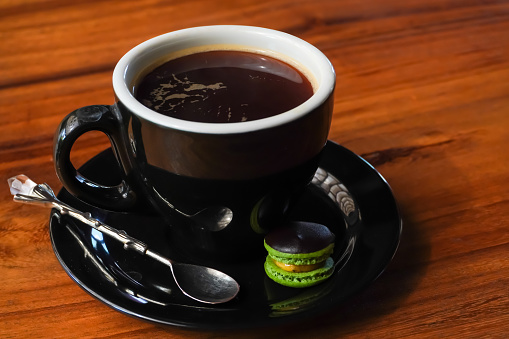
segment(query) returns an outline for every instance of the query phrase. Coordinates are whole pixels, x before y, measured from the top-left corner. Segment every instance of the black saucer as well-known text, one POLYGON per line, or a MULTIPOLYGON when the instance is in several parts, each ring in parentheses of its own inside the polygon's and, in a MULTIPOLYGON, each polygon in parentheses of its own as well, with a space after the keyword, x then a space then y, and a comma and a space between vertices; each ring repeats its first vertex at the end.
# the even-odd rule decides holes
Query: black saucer
MULTIPOLYGON (((222 264, 210 265, 234 277, 242 288, 236 299, 221 305, 201 304, 183 296, 176 287, 167 268, 133 253, 124 251, 119 244, 73 219, 53 211, 50 220, 50 234, 55 254, 68 275, 91 295, 114 309, 137 318, 160 324, 205 329, 248 328, 292 322, 333 308, 372 283, 383 271, 392 258, 398 246, 402 225, 394 197, 387 183, 376 170, 361 158, 343 147, 329 141, 324 152, 319 171, 291 216, 294 220, 314 221, 328 226, 337 236, 336 248, 333 256, 337 265, 333 276, 320 285, 303 289, 294 289, 281 286, 266 278, 263 267, 264 257, 239 264, 222 264)), ((177 260, 195 263, 195 258, 187 258, 169 248, 162 221, 156 214, 138 212, 117 213, 97 209, 74 198, 65 189, 57 195, 61 200, 78 209, 91 212, 94 217, 147 243, 150 248, 177 260)), ((79 170, 82 174, 103 184, 114 184, 119 176, 113 170, 115 161, 111 150, 106 150, 92 159, 79 170)))

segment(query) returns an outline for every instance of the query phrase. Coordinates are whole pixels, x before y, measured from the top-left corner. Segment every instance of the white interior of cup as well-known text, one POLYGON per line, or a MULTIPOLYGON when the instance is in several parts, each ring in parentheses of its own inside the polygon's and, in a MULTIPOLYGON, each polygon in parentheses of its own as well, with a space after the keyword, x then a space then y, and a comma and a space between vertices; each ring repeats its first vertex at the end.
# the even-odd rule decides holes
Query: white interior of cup
POLYGON ((113 87, 116 95, 133 113, 156 124, 170 128, 201 133, 222 134, 243 133, 272 127, 287 123, 303 116, 324 102, 334 89, 335 75, 332 65, 325 55, 315 47, 301 39, 282 32, 263 28, 244 26, 206 26, 186 29, 165 34, 146 41, 135 47, 122 57, 116 66, 113 75, 113 87), (198 47, 212 45, 239 46, 238 50, 244 48, 254 51, 261 51, 281 59, 291 64, 297 62, 305 73, 311 73, 310 80, 314 84, 315 90, 314 95, 302 104, 286 112, 263 119, 243 122, 229 123, 210 123, 196 122, 178 119, 160 114, 148 108, 135 99, 132 92, 132 83, 152 66, 161 64, 168 55, 181 51, 198 47))

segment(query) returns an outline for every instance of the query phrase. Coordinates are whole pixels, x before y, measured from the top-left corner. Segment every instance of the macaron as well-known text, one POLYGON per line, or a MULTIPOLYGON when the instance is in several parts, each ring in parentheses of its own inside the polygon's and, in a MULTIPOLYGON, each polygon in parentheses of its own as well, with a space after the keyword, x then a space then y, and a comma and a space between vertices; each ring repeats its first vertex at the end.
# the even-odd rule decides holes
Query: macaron
POLYGON ((332 275, 334 268, 334 262, 331 257, 334 247, 335 236, 326 226, 316 223, 296 221, 288 223, 275 229, 265 236, 264 245, 268 253, 264 266, 267 276, 279 284, 286 286, 299 288, 313 286, 327 279, 332 275))

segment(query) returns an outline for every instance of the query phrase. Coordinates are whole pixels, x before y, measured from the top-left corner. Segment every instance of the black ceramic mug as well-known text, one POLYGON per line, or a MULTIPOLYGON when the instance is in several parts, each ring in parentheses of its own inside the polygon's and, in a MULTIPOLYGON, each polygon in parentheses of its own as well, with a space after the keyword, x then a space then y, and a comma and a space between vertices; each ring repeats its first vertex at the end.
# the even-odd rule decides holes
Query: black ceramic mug
POLYGON ((112 106, 97 105, 80 108, 67 116, 58 127, 54 143, 54 157, 57 175, 67 190, 82 200, 98 207, 110 210, 127 211, 139 206, 152 206, 167 219, 169 234, 175 245, 195 254, 228 256, 234 253, 256 253, 263 250, 263 234, 281 222, 299 194, 311 180, 317 167, 320 154, 326 142, 331 122, 335 81, 335 74, 330 62, 317 48, 298 38, 278 31, 246 26, 210 26, 186 29, 156 37, 133 48, 116 65, 113 75, 113 85, 116 101, 112 106), (173 118, 149 109, 136 99, 133 92, 142 75, 168 59, 201 49, 214 50, 247 50, 268 55, 301 69, 313 86, 313 95, 303 103, 283 113, 257 120, 231 123, 204 123, 173 118), (123 177, 118 186, 104 186, 85 178, 75 169, 70 160, 70 151, 76 139, 84 133, 93 130, 103 131, 109 138, 123 177), (232 211, 224 225, 215 229, 204 228, 191 216, 197 213, 213 218, 218 206, 220 211, 232 211))

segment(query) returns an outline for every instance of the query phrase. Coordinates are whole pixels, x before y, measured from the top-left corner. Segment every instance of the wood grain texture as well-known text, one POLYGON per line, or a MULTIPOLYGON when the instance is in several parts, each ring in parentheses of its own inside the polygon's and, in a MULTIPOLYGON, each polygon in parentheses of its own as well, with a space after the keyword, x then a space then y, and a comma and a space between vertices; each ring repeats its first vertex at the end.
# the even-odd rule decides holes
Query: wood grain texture
MULTIPOLYGON (((0 2, 0 178, 5 185, 0 198, 0 338, 85 338, 89 337, 128 338, 146 337, 191 338, 285 337, 298 338, 378 338, 429 337, 505 338, 509 336, 509 151, 509 1, 498 0, 335 0, 145 1, 21 0, 0 2), (317 46, 330 58, 337 72, 334 117, 330 137, 370 161, 390 182, 401 209, 405 226, 400 248, 385 273, 371 287, 330 312, 297 324, 245 332, 209 332, 160 327, 123 316, 87 295, 63 271, 53 253, 48 234, 48 211, 12 203, 4 180, 22 172, 57 189, 61 187, 53 171, 52 143, 55 127, 67 113, 87 104, 112 104, 111 74, 116 61, 133 46, 151 37, 181 28, 213 24, 246 24, 281 30, 298 36, 317 46)), ((82 163, 110 145, 100 132, 84 136, 72 156, 76 164, 82 163)))

